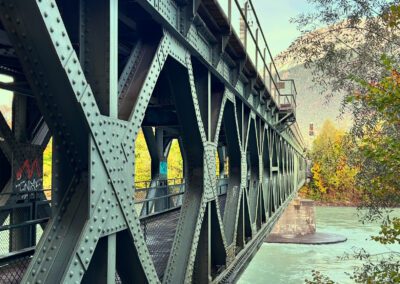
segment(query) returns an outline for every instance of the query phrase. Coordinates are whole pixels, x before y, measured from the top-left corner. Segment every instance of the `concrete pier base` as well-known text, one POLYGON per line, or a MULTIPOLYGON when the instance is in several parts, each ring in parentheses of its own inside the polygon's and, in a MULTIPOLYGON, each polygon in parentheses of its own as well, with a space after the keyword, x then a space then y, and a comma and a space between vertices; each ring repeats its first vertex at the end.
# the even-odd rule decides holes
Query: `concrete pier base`
POLYGON ((343 236, 335 234, 319 233, 316 232, 316 222, 314 201, 297 198, 291 202, 282 216, 273 229, 270 235, 264 240, 269 243, 282 243, 305 244, 332 244, 346 241, 348 239, 343 236))

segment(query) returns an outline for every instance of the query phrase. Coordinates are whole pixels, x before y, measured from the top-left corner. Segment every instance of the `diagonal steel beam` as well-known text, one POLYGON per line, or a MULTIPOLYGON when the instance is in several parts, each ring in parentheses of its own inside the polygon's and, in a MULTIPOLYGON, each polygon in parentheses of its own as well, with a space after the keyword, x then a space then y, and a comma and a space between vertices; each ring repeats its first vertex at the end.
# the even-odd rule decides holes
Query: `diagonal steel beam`
MULTIPOLYGON (((63 148, 70 154, 69 161, 76 174, 85 171, 85 160, 90 157, 91 173, 88 184, 84 175, 80 174, 71 179, 71 183, 61 203, 50 227, 56 230, 46 230, 44 237, 52 240, 50 245, 56 249, 49 251, 41 244, 36 252, 35 259, 42 253, 46 253, 53 261, 59 260, 58 265, 49 265, 48 263, 34 260, 29 268, 24 280, 37 279, 53 283, 68 277, 72 282, 83 278, 81 271, 89 271, 90 259, 95 251, 86 244, 86 249, 80 249, 85 242, 84 236, 93 236, 91 229, 97 218, 92 213, 100 207, 99 191, 91 189, 89 197, 86 193, 89 185, 102 179, 92 180, 93 174, 103 171, 102 177, 110 179, 103 184, 110 184, 105 193, 113 194, 116 203, 115 212, 122 223, 116 227, 114 222, 109 222, 107 227, 102 230, 104 234, 116 233, 127 228, 133 247, 139 252, 136 254, 144 276, 150 282, 157 281, 154 268, 148 257, 148 252, 142 236, 138 219, 129 217, 131 213, 127 206, 132 204, 130 195, 127 191, 123 192, 124 185, 119 183, 128 183, 128 188, 133 188, 133 182, 124 179, 132 169, 134 156, 126 151, 132 146, 131 134, 135 137, 143 117, 143 107, 147 105, 151 92, 147 93, 149 85, 154 87, 156 79, 166 59, 165 43, 160 44, 158 57, 151 62, 150 71, 143 83, 146 87, 141 89, 138 98, 138 107, 132 111, 141 113, 141 118, 126 123, 113 121, 101 116, 92 92, 86 81, 76 55, 72 49, 55 2, 18 1, 4 7, 2 15, 12 14, 22 20, 11 39, 19 46, 23 47, 26 39, 31 43, 31 52, 41 59, 35 65, 30 62, 24 62, 24 68, 34 72, 27 72, 30 76, 30 81, 51 129, 55 130, 57 138, 65 139, 66 144, 63 148), (122 167, 122 155, 116 156, 111 166, 107 154, 113 148, 125 154, 125 159, 132 161, 131 166, 122 167), (84 204, 87 199, 91 205, 88 214, 94 218, 82 218, 83 222, 70 223, 72 215, 85 216, 85 206, 74 206, 80 204, 84 204), (90 156, 85 149, 84 142, 88 138, 77 133, 88 132, 91 146, 90 156), (106 135, 117 135, 121 138, 110 143, 103 144, 106 135), (65 229, 70 233, 67 238, 60 239, 52 238, 58 234, 64 235, 65 229), (54 118, 54 108, 48 108, 46 102, 57 106, 57 114, 54 118), (57 124, 57 116, 63 118, 61 124, 57 124), (82 127, 78 130, 72 128, 79 123, 82 127), (101 126, 103 133, 98 132, 95 126, 101 126), (60 125, 65 128, 65 132, 59 133, 60 125), (64 87, 61 92, 51 92, 59 88, 64 87), (35 271, 47 271, 43 274, 36 274, 35 271), (44 57, 42 46, 48 51, 44 57), (71 260, 68 265, 61 265, 67 260, 71 260), (41 89, 50 89, 45 95, 41 89), (40 81, 34 80, 39 76, 44 78, 40 81), (69 273, 70 269, 78 273, 73 274, 69 273), (48 64, 42 59, 47 57, 48 64), (116 167, 122 170, 116 172, 116 167)), ((3 21, 8 30, 16 27, 15 23, 5 15, 3 21)), ((23 58, 26 50, 20 48, 17 53, 23 58)), ((92 246, 96 247, 98 240, 95 234, 92 246)))

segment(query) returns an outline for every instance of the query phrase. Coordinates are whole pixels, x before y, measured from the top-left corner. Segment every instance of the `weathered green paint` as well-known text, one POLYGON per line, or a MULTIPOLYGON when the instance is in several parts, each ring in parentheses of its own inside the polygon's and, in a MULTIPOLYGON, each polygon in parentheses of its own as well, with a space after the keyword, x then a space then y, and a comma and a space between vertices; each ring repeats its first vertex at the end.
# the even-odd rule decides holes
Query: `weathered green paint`
MULTIPOLYGON (((27 82, 35 103, 18 115, 21 125, 10 130, 0 116, 0 133, 6 140, 0 143, 0 166, 11 169, 12 154, 25 151, 23 147, 15 147, 12 141, 19 137, 32 144, 46 145, 51 132, 54 151, 53 162, 52 215, 23 279, 23 283, 114 283, 116 272, 123 283, 186 283, 229 282, 239 274, 304 180, 305 166, 302 143, 288 125, 294 121, 294 114, 282 110, 259 75, 250 71, 257 70, 246 56, 235 57, 228 49, 237 38, 230 30, 228 21, 217 30, 210 19, 202 18, 197 9, 209 9, 210 1, 161 0, 109 1, 0 0, 0 18, 22 67, 17 67, 27 82), (152 160, 152 184, 163 185, 147 192, 147 198, 153 199, 167 194, 166 173, 162 170, 167 160, 172 139, 179 139, 184 162, 185 193, 169 258, 162 279, 157 273, 134 203, 135 140, 142 127, 152 160), (217 151, 222 169, 219 174, 225 174, 223 156, 229 157, 229 173, 224 213, 220 205, 216 167, 217 151), (19 131, 31 113, 44 117, 35 122, 40 126, 47 125, 36 139, 35 130, 19 131), (95 273, 94 267, 103 267, 102 273, 95 273)), ((168 204, 152 200, 141 213, 142 217, 150 207, 160 211, 168 209, 168 204)), ((6 192, 10 186, 9 177, 0 173, 0 184, 6 192)), ((15 200, 9 199, 7 204, 15 204, 15 200)), ((26 246, 23 239, 18 248, 26 246)))

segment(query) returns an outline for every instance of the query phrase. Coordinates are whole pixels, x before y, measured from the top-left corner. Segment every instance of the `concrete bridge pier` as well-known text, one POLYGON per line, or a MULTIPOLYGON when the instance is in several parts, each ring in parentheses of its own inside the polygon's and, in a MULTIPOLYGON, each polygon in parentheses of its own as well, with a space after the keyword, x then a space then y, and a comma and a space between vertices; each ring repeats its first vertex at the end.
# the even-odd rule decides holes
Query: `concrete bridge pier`
POLYGON ((274 227, 270 235, 266 238, 266 242, 271 243, 281 243, 304 244, 312 244, 316 245, 327 244, 332 244, 346 241, 348 239, 344 236, 327 233, 318 233, 317 230, 316 211, 314 201, 297 197, 290 203, 281 217, 274 227))

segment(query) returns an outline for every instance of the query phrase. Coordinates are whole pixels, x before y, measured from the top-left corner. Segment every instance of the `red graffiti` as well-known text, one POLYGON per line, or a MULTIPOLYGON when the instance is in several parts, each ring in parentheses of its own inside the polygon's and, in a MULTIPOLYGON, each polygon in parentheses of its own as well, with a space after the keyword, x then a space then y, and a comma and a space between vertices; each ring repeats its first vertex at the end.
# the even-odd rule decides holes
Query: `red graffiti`
POLYGON ((37 159, 35 159, 31 165, 29 160, 25 160, 23 164, 16 173, 16 179, 19 180, 22 178, 22 174, 23 174, 25 170, 29 179, 31 179, 33 176, 35 170, 38 177, 42 176, 41 175, 41 169, 39 165, 39 163, 37 159))

